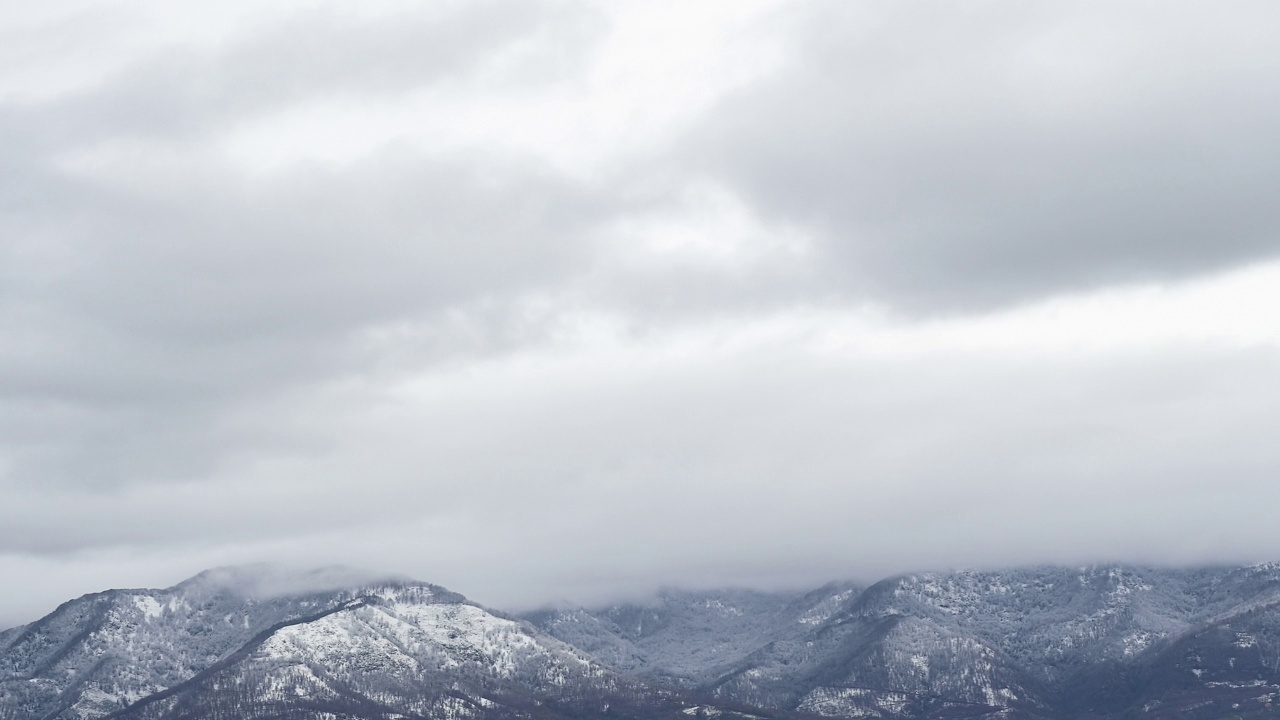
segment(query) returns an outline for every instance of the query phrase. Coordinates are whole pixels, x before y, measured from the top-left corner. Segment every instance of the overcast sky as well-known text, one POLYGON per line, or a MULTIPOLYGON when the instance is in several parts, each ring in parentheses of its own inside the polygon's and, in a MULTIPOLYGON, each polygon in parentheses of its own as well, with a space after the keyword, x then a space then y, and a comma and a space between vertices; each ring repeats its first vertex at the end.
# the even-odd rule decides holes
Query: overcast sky
POLYGON ((0 579, 0 627, 33 620, 72 596, 109 587, 169 585, 209 566, 243 562, 342 563, 413 575, 502 608, 639 596, 661 585, 793 587, 928 568, 1106 561, 1180 563, 1280 560, 1280 140, 1280 6, 1273 2, 931 2, 912 0, 505 0, 409 2, 4 0, 0 7, 0 579))

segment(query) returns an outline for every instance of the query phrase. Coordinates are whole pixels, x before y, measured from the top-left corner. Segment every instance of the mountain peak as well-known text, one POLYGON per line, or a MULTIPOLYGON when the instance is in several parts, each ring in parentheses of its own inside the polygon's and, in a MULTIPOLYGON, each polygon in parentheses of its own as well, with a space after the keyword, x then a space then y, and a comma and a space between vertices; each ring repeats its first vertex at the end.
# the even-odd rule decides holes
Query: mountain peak
POLYGON ((319 567, 305 567, 276 563, 255 563, 242 565, 223 566, 206 570, 178 584, 175 589, 190 591, 225 592, 248 598, 263 599, 351 590, 376 585, 424 584, 402 575, 340 565, 331 565, 319 567))

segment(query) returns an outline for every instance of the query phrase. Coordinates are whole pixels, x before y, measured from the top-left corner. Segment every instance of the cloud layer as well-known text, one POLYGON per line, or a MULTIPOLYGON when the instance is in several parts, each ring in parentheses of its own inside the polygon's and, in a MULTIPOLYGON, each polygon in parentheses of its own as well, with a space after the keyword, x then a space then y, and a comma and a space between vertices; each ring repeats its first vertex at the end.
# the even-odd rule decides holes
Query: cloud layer
POLYGON ((806 5, 795 20, 793 61, 784 72, 736 91, 707 116, 680 150, 764 214, 813 228, 834 281, 850 292, 938 312, 1031 298, 1050 291, 1183 276, 1268 257, 1277 252, 1280 217, 1266 190, 1276 184, 1280 167, 1269 134, 1280 113, 1274 82, 1280 62, 1264 31, 1279 11, 1262 3, 1237 3, 1230 9, 1180 4, 1156 10, 1146 4, 1031 6, 1018 2, 950 3, 830 3, 806 5))
POLYGON ((1194 6, 792 2, 744 3, 376 3, 358 10, 321 3, 111 6, 89 2, 13 10, 0 75, 0 572, 24 592, 0 598, 0 626, 30 620, 70 595, 113 585, 162 585, 225 562, 345 563, 420 576, 497 605, 641 594, 663 583, 793 585, 946 565, 1114 560, 1192 562, 1280 557, 1265 511, 1280 499, 1268 483, 1280 464, 1266 431, 1276 426, 1280 221, 1269 195, 1279 168, 1269 136, 1280 111, 1271 5, 1194 6))

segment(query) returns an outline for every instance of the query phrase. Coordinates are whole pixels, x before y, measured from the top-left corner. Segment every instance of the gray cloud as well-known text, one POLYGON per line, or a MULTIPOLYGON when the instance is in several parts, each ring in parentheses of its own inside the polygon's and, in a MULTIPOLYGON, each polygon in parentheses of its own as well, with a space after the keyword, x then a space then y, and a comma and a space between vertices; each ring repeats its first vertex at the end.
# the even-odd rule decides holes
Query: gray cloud
POLYGON ((13 431, 6 435, 9 483, 100 485, 152 479, 205 477, 234 448, 282 441, 267 428, 255 439, 224 424, 245 403, 305 385, 396 365, 368 337, 380 328, 408 326, 418 345, 409 363, 466 354, 523 335, 522 296, 548 287, 591 260, 587 229, 615 204, 603 191, 559 177, 534 158, 469 151, 433 157, 395 144, 364 160, 339 168, 304 166, 256 176, 201 156, 153 166, 123 158, 96 175, 66 171, 58 159, 88 142, 169 136, 233 123, 310 94, 387 92, 461 76, 493 54, 558 24, 576 28, 582 14, 570 6, 486 3, 441 13, 421 13, 346 26, 333 14, 308 15, 216 52, 155 58, 96 89, 31 105, 12 103, 0 109, 10 157, 3 180, 0 317, 8 341, 0 352, 0 421, 13 431))
MULTIPOLYGON (((1264 514, 1273 503, 1276 339, 1238 316, 1268 308, 1229 298, 1194 314, 1232 313, 1226 334, 1133 340, 1097 312, 1097 343, 1006 347, 981 334, 992 309, 1127 280, 1187 278, 1274 255, 1276 216, 1266 190, 1277 180, 1268 137, 1276 112, 1268 6, 1240 5, 1237 14, 1176 5, 1155 14, 1136 5, 784 4, 765 33, 793 51, 778 73, 742 83, 702 115, 603 150, 585 170, 528 138, 555 108, 583 127, 599 110, 592 72, 610 38, 608 5, 493 2, 356 18, 311 8, 205 46, 173 46, 45 96, 0 98, 0 575, 29 578, 23 598, 0 598, 0 626, 104 584, 166 584, 214 564, 272 559, 305 565, 341 562, 411 574, 504 606, 641 593, 661 583, 796 585, 924 567, 1045 561, 1252 559, 1280 554, 1264 514), (441 127, 486 118, 501 141, 445 142, 435 149, 372 131, 351 161, 302 160, 249 170, 220 144, 244 126, 333 102, 354 109, 422 102, 424 89, 456 96, 441 127), (933 328, 910 311, 957 315, 955 327, 933 328), (923 351, 884 327, 926 337, 923 351)), ((1057 331, 1053 306, 1011 329, 1032 335, 1057 331)), ((1142 305, 1124 293, 1066 301, 1142 305)), ((58 27, 74 36, 94 28, 82 20, 58 27)))
MULTIPOLYGON (((592 190, 560 181, 525 163, 466 158, 430 159, 404 155, 385 157, 335 173, 296 173, 249 189, 232 176, 219 183, 186 183, 173 177, 168 198, 88 189, 68 207, 39 219, 42 237, 15 235, 13 278, 0 313, 12 329, 10 351, 2 355, 5 396, 22 404, 57 403, 72 435, 80 418, 108 433, 101 441, 126 453, 135 442, 147 443, 137 454, 161 456, 151 444, 191 419, 207 424, 206 414, 250 395, 369 366, 366 331, 399 323, 436 327, 435 354, 450 356, 477 342, 457 332, 474 328, 483 344, 501 342, 501 333, 519 330, 511 321, 449 327, 449 311, 510 316, 519 298, 555 282, 591 259, 585 231, 610 202, 592 190), (129 427, 149 415, 163 427, 129 427)), ((61 474, 120 474, 101 468, 91 473, 78 461, 61 474)), ((53 447, 59 463, 70 461, 76 453, 53 447)))
POLYGON ((1275 8, 1263 2, 1211 7, 1178 2, 1155 11, 1144 3, 1044 5, 1004 2, 960 5, 930 2, 842 4, 811 1, 785 15, 795 27, 792 64, 768 81, 748 86, 724 102, 680 148, 695 168, 727 184, 767 216, 804 224, 819 234, 819 254, 831 271, 829 281, 854 296, 884 299, 922 310, 988 305, 1086 286, 1193 274, 1274 255, 1280 248, 1280 217, 1268 191, 1280 181, 1271 131, 1280 115, 1280 58, 1271 50, 1264 29, 1277 21, 1275 8))
POLYGON ((62 147, 99 140, 137 137, 166 138, 198 136, 226 126, 301 103, 323 101, 367 102, 442 83, 456 82, 481 71, 504 51, 517 54, 520 66, 514 75, 525 82, 558 77, 571 67, 566 61, 586 51, 597 19, 585 5, 556 1, 525 3, 494 0, 460 6, 428 6, 369 19, 326 5, 298 11, 245 37, 207 48, 173 47, 126 66, 96 87, 36 103, 14 103, 8 110, 11 121, 30 129, 26 142, 62 147), (523 47, 530 37, 544 40, 534 50, 523 47))
POLYGON ((305 405, 312 419, 342 438, 323 452, 279 453, 235 466, 214 482, 91 496, 12 495, 0 518, 4 547, 55 556, 113 539, 112 561, 128 567, 128 556, 160 557, 159 566, 247 560, 269 555, 300 563, 348 562, 411 573, 503 607, 640 592, 659 583, 797 585, 851 576, 869 579, 908 568, 1107 560, 1169 562, 1265 559, 1280 552, 1267 515, 1280 498, 1271 479, 1280 457, 1268 435, 1280 407, 1271 378, 1280 360, 1273 350, 1246 354, 1188 349, 1101 363, 1049 359, 1032 363, 978 356, 860 361, 770 349, 744 354, 734 362, 620 355, 561 360, 530 383, 521 362, 479 377, 462 370, 424 390, 431 404, 400 396, 373 409, 340 403, 305 405))

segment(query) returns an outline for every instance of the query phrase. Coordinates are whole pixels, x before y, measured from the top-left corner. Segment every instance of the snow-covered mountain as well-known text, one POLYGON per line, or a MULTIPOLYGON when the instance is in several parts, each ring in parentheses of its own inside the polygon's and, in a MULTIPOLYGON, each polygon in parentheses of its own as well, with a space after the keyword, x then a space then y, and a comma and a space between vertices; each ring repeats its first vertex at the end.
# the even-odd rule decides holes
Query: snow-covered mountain
POLYGON ((1122 717, 1135 708, 1161 709, 1158 717, 1220 717, 1213 712, 1280 718, 1280 564, 1237 568, 1158 569, 1109 566, 920 574, 891 578, 861 590, 851 586, 831 586, 802 595, 757 597, 755 603, 735 601, 742 594, 668 594, 651 606, 626 606, 529 615, 545 630, 632 673, 692 689, 720 700, 833 717, 1122 717), (724 618, 719 608, 742 610, 744 615, 724 618))
POLYGON ((699 687, 729 671, 748 654, 776 640, 792 637, 798 629, 821 625, 849 598, 857 595, 863 588, 849 583, 834 584, 805 593, 768 593, 746 590, 699 592, 665 590, 649 603, 630 603, 597 609, 547 610, 523 615, 541 629, 586 652, 614 668, 637 677, 685 688, 699 687))
POLYGON ((71 600, 40 621, 5 633, 0 640, 0 716, 6 720, 118 718, 416 717, 488 717, 543 696, 563 702, 579 701, 586 705, 629 689, 627 680, 575 649, 516 620, 497 615, 437 586, 406 580, 381 580, 344 588, 312 589, 314 576, 265 582, 260 568, 244 572, 216 570, 165 590, 115 590, 71 600))
POLYGON ((403 578, 360 577, 336 571, 290 574, 264 568, 209 571, 167 590, 111 590, 70 601, 33 624, 0 632, 0 720, 355 719, 426 718, 775 718, 1130 718, 1280 717, 1280 564, 1234 568, 1160 569, 1111 566, 920 574, 891 578, 866 588, 844 583, 796 593, 666 591, 650 602, 505 616, 442 588, 403 578))

